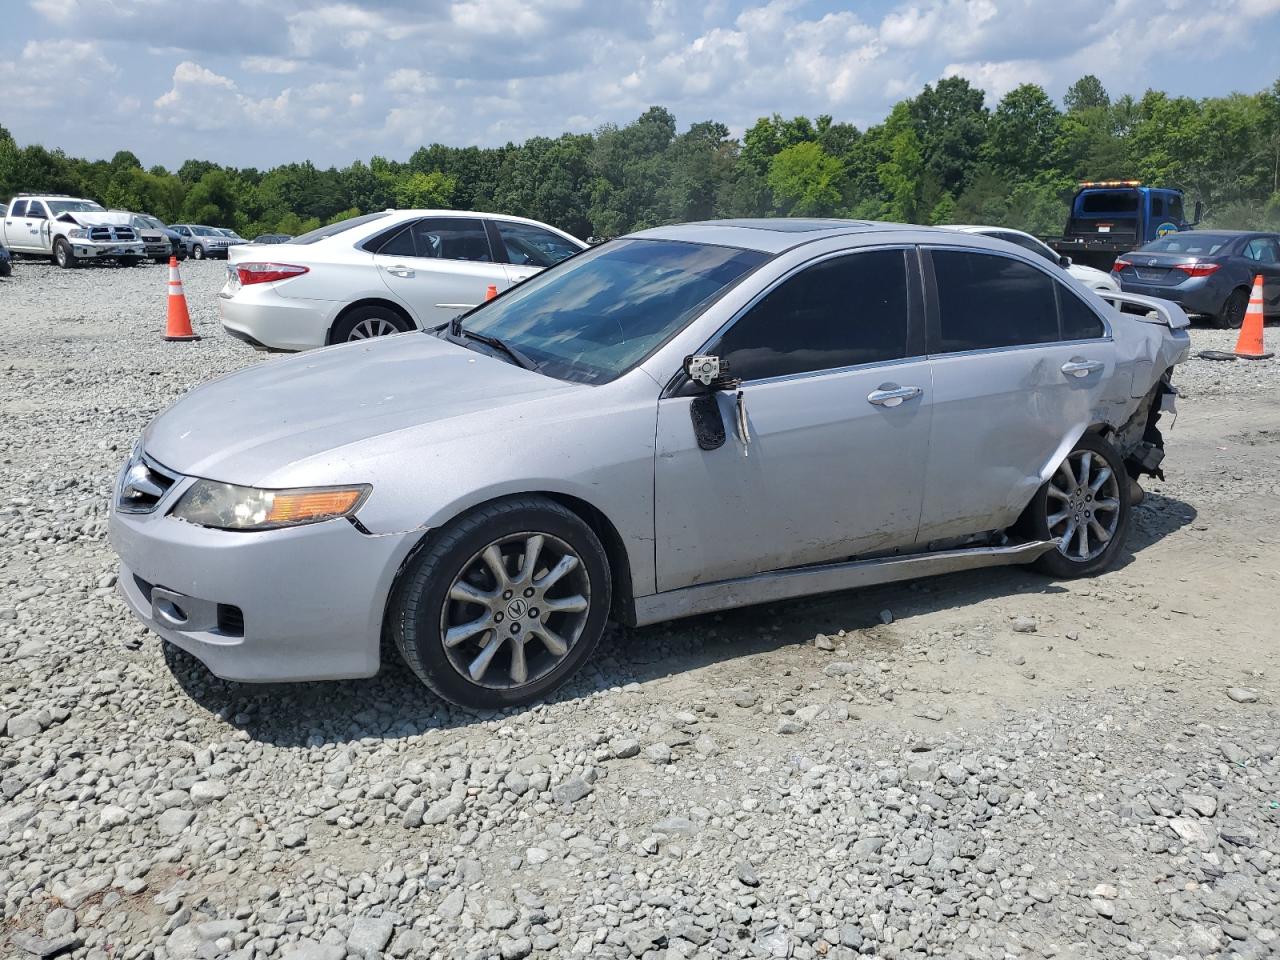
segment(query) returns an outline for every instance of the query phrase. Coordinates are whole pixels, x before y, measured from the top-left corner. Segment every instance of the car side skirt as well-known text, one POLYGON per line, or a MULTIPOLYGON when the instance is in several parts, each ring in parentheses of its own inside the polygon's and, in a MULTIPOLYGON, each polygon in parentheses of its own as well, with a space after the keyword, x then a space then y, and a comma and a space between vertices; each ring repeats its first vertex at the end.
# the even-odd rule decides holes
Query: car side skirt
POLYGON ((967 548, 810 566, 758 574, 733 580, 697 585, 634 599, 636 626, 745 606, 980 568, 1030 563, 1059 544, 1055 539, 995 547, 967 548))

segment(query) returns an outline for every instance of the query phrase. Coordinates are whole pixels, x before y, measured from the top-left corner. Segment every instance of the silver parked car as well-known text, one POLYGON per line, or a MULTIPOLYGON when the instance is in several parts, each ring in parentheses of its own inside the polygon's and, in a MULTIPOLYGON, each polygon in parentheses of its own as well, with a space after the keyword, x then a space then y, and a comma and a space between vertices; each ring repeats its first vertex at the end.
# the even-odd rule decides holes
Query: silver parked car
POLYGON ((254 366, 199 387, 150 423, 120 476, 110 520, 125 601, 147 625, 227 679, 271 682, 373 675, 385 633, 421 679, 444 698, 476 708, 526 703, 557 687, 590 655, 609 617, 638 625, 714 610, 974 567, 1030 563, 1058 578, 1101 572, 1121 553, 1139 474, 1159 472, 1164 447, 1156 421, 1172 400, 1171 369, 1188 356, 1187 317, 1172 303, 1115 293, 1141 315, 1123 314, 1041 257, 983 237, 916 227, 845 221, 749 220, 658 227, 584 251, 445 325, 254 366))

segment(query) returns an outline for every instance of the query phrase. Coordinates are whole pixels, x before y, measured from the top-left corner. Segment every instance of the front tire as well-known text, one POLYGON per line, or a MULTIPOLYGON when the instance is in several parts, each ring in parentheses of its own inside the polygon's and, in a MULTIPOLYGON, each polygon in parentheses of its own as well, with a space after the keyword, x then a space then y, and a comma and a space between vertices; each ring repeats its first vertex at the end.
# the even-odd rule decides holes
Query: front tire
POLYGON ((1214 318, 1215 326, 1220 329, 1239 329, 1242 325, 1247 310, 1250 292, 1240 287, 1229 294, 1221 310, 1214 318))
POLYGON ((1024 531, 1037 540, 1061 539, 1061 546, 1042 555, 1035 563, 1037 569, 1055 578, 1066 579, 1098 575, 1112 565, 1127 536, 1131 510, 1131 486, 1121 457, 1112 445, 1097 434, 1086 433, 1046 484, 1039 489, 1023 515, 1024 531))
POLYGON ((412 327, 402 316, 389 308, 372 305, 351 310, 338 320, 332 328, 330 342, 335 343, 362 341, 376 337, 406 332, 412 327))
POLYGON ((524 496, 485 505, 445 526, 406 566, 388 603, 387 630, 408 666, 437 695, 459 706, 474 709, 496 709, 525 704, 542 698, 572 675, 595 649, 606 623, 611 601, 611 579, 607 555, 597 536, 584 521, 561 504, 542 496, 524 496))
POLYGON ((197 243, 192 250, 192 259, 197 260, 201 260, 205 259, 206 254, 203 246, 197 243))
POLYGON ((53 256, 53 261, 59 268, 68 269, 74 268, 77 264, 77 260, 68 241, 64 238, 60 237, 54 241, 53 256))

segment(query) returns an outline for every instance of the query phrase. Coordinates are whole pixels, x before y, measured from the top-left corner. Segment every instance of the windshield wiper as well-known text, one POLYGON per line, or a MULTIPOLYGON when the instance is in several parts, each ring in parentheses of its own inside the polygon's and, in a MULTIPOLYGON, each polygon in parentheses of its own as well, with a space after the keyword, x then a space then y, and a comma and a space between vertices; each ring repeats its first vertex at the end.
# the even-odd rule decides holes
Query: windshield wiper
POLYGON ((460 317, 454 317, 446 327, 449 338, 459 341, 465 338, 469 338, 492 348, 504 354, 522 368, 536 372, 540 365, 518 349, 497 337, 465 329, 462 325, 460 317))

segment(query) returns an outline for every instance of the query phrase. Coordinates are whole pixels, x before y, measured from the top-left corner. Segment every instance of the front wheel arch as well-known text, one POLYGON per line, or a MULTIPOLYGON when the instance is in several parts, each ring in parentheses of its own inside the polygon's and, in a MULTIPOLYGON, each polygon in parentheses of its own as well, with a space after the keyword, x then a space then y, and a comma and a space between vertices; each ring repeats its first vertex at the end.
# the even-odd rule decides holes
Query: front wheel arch
POLYGON ((416 555, 429 546, 439 530, 458 517, 486 507, 499 501, 523 497, 543 497, 564 506, 590 527, 605 548, 612 580, 612 602, 611 619, 629 625, 635 624, 633 579, 630 559, 622 536, 607 515, 588 501, 562 492, 532 489, 526 491, 507 493, 469 505, 426 531, 404 557, 395 573, 385 599, 383 615, 384 633, 387 629, 392 597, 399 582, 416 555))

